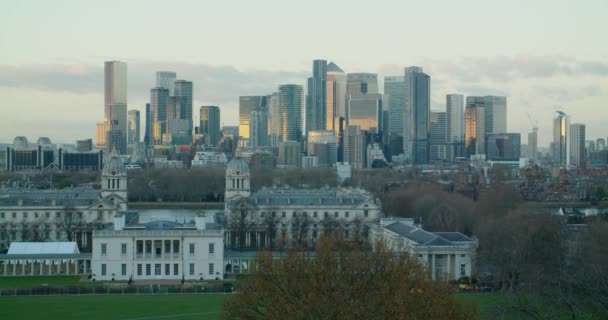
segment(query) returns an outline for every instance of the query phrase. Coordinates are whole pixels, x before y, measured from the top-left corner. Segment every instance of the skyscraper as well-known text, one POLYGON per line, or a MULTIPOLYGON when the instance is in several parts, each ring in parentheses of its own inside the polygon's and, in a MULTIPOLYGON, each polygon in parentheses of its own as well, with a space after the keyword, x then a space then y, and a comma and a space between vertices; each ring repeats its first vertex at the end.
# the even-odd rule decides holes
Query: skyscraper
POLYGON ((129 110, 128 113, 128 136, 127 140, 129 145, 139 142, 140 142, 140 111, 138 110, 129 110))
POLYGON ((115 151, 121 154, 127 154, 127 137, 128 133, 127 128, 127 106, 123 103, 114 103, 110 105, 109 124, 109 129, 106 140, 106 146, 108 154, 115 151))
POLYGON ((446 112, 431 112, 431 121, 429 138, 430 152, 430 161, 444 160, 448 160, 448 146, 446 142, 446 136, 447 114, 446 112))
POLYGON ((452 161, 457 157, 465 157, 464 144, 465 139, 464 120, 464 96, 460 94, 448 94, 446 97, 446 111, 447 115, 446 120, 446 143, 448 144, 450 161, 452 161))
POLYGON ((266 109, 262 109, 251 112, 250 131, 249 146, 255 147, 268 146, 268 137, 267 122, 268 118, 267 114, 266 109))
POLYGON ((351 95, 348 100, 347 121, 347 125, 352 126, 359 126, 360 129, 374 134, 379 133, 381 127, 382 111, 382 104, 381 95, 377 94, 360 94, 358 95, 351 95))
POLYGON ((274 147, 278 147, 281 140, 280 134, 281 132, 281 127, 280 123, 281 119, 279 111, 279 105, 280 100, 278 91, 267 96, 267 112, 268 118, 267 122, 268 138, 268 142, 269 146, 274 147))
POLYGON ((279 86, 279 108, 281 141, 302 141, 302 131, 303 125, 302 120, 303 98, 303 87, 300 85, 290 84, 287 84, 279 86))
POLYGON ((125 62, 115 61, 106 61, 104 65, 104 120, 109 122, 110 116, 110 105, 117 103, 127 104, 127 66, 125 62))
POLYGON ((347 87, 346 96, 354 95, 367 94, 379 94, 378 85, 377 74, 371 73, 348 73, 347 76, 347 87))
POLYGON ((405 68, 405 105, 404 128, 404 152, 406 159, 410 159, 413 164, 428 164, 430 155, 429 141, 430 117, 430 76, 424 73, 421 67, 414 66, 405 68))
POLYGON ((388 111, 388 142, 391 155, 403 154, 403 143, 405 108, 405 76, 386 76, 384 79, 384 88, 383 105, 388 111))
POLYGON ((167 111, 169 104, 170 99, 169 94, 169 90, 165 88, 152 88, 151 91, 150 106, 150 110, 152 121, 152 127, 150 131, 151 135, 151 144, 156 145, 163 143, 162 139, 162 135, 167 133, 167 111))
POLYGON ((485 117, 484 108, 473 104, 465 106, 465 148, 467 157, 478 154, 485 154, 485 117))
POLYGON ((220 138, 220 110, 218 106, 200 106, 200 120, 199 133, 205 136, 205 143, 210 146, 217 146, 219 142, 220 138))
POLYGON ((153 116, 151 110, 150 103, 146 103, 145 106, 145 115, 146 119, 145 126, 144 143, 147 145, 151 145, 152 131, 154 121, 153 120, 153 116))
POLYGON ((570 165, 570 116, 566 115, 565 113, 560 111, 556 111, 554 115, 553 126, 553 144, 552 153, 554 161, 564 166, 570 165))
POLYGON ((335 131, 329 130, 323 131, 311 131, 308 133, 307 150, 307 156, 316 156, 318 159, 318 167, 327 167, 331 168, 337 161, 337 139, 335 131))
POLYGON ((519 161, 521 154, 521 133, 493 133, 486 136, 486 144, 485 148, 486 152, 486 159, 494 161, 519 161))
POLYGON ((327 91, 326 96, 327 100, 326 105, 326 130, 331 130, 337 133, 338 127, 338 121, 339 117, 345 117, 346 113, 346 99, 347 77, 343 70, 333 62, 332 62, 327 65, 327 91))
POLYGON ((239 129, 240 141, 242 138, 242 143, 248 144, 250 136, 250 130, 251 112, 261 110, 266 108, 266 96, 239 96, 239 129))
POLYGON ((571 136, 570 143, 570 163, 579 167, 585 167, 586 161, 585 142, 585 138, 586 132, 584 124, 576 123, 571 125, 570 136, 571 136))
POLYGON ((539 160, 538 151, 538 129, 534 127, 533 131, 528 134, 528 153, 530 160, 534 161, 538 161, 539 160))
POLYGON ((109 130, 109 126, 107 121, 103 121, 105 122, 98 122, 96 125, 96 147, 100 149, 105 148, 106 146, 107 131, 109 130))
POLYGON ((174 83, 176 79, 176 74, 175 72, 165 71, 159 71, 157 72, 156 73, 156 87, 168 89, 169 91, 169 95, 172 96, 174 95, 174 83))
POLYGON ((348 163, 355 169, 361 169, 366 167, 366 158, 365 160, 367 149, 367 140, 365 132, 361 130, 359 126, 346 126, 344 133, 344 162, 348 163))
POLYGON ((327 101, 327 60, 313 60, 313 76, 309 80, 308 95, 307 99, 306 122, 307 132, 315 130, 324 130, 326 127, 326 117, 327 109, 326 105, 327 101))
POLYGON ((192 135, 193 119, 193 83, 190 81, 180 80, 174 81, 174 90, 173 99, 175 106, 175 113, 169 118, 179 119, 188 121, 188 125, 190 133, 188 134, 192 135))
POLYGON ((484 114, 485 118, 485 134, 496 133, 507 133, 507 99, 503 96, 468 96, 466 99, 467 105, 475 104, 477 106, 485 108, 484 114))

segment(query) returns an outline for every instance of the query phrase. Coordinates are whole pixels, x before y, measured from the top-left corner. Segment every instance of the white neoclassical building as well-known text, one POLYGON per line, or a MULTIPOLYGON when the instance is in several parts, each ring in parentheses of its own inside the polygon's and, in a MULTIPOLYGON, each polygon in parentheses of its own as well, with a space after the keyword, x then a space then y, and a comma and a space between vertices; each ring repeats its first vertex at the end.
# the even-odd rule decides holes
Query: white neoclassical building
POLYGON ((228 165, 226 172, 225 212, 227 221, 226 240, 228 247, 240 246, 242 244, 247 248, 269 247, 277 241, 285 243, 298 239, 300 243, 311 244, 326 231, 339 232, 341 237, 349 239, 362 235, 366 237, 368 229, 378 222, 381 215, 381 202, 365 190, 353 188, 335 188, 305 189, 283 188, 264 188, 255 192, 251 192, 251 177, 247 161, 238 158, 232 160, 228 165), (245 232, 234 229, 239 223, 246 224, 249 229, 245 232), (245 241, 240 240, 244 235, 245 241))
POLYGON ((429 232, 424 230, 419 226, 415 224, 413 219, 391 217, 381 219, 379 224, 372 228, 370 236, 370 241, 383 241, 391 250, 406 252, 418 258, 421 264, 426 267, 432 280, 447 279, 457 279, 462 276, 471 276, 473 272, 478 241, 458 232, 429 232))
POLYGON ((198 214, 193 221, 182 223, 170 221, 154 221, 146 223, 139 223, 139 216, 135 214, 121 215, 116 215, 114 225, 106 230, 96 230, 93 235, 93 247, 91 263, 93 278, 97 280, 167 280, 222 279, 224 273, 223 269, 224 261, 224 237, 223 230, 213 216, 207 217, 203 214, 198 214))
POLYGON ((127 212, 127 171, 121 159, 113 155, 104 166, 101 177, 101 191, 90 187, 80 187, 48 190, 26 189, 12 189, 0 190, 0 250, 8 247, 12 241, 75 241, 83 252, 90 251, 92 240, 92 230, 113 222, 114 215, 127 212))

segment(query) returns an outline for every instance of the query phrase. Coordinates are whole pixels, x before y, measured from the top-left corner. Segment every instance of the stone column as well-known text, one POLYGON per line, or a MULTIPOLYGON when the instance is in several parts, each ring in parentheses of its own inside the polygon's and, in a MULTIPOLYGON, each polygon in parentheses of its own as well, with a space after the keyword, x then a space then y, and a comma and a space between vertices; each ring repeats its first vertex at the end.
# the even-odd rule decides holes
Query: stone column
POLYGON ((432 275, 432 280, 436 280, 436 261, 435 254, 432 254, 432 265, 431 269, 432 275))
POLYGON ((453 275, 452 274, 452 260, 451 258, 452 254, 448 254, 447 257, 447 262, 448 266, 447 269, 448 275, 448 279, 452 279, 453 275))

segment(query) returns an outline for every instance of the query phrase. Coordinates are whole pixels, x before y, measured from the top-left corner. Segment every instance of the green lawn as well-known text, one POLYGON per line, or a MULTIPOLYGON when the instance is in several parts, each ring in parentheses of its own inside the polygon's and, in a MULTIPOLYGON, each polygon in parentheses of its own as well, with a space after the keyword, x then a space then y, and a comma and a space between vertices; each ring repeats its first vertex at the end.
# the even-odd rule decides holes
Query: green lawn
POLYGON ((225 295, 158 295, 134 296, 59 296, 37 297, 0 297, 0 319, 84 319, 88 320, 103 319, 129 319, 133 320, 156 319, 178 319, 182 320, 197 319, 206 320, 218 318, 225 295))
POLYGON ((44 284, 51 285, 80 285, 80 276, 17 276, 13 277, 0 277, 0 288, 30 287, 36 286, 40 286, 44 284))
POLYGON ((503 294, 497 293, 484 293, 480 294, 474 293, 462 293, 454 295, 457 302, 464 304, 466 306, 471 306, 477 308, 480 320, 493 319, 492 310, 495 307, 500 303, 504 301, 505 297, 503 294))

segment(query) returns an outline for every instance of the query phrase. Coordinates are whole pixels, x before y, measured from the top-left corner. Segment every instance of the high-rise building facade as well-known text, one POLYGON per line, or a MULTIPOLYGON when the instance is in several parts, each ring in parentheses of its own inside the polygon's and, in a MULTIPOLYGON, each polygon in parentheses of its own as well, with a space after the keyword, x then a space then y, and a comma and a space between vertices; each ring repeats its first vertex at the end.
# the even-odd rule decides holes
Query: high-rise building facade
POLYGON ((329 130, 325 130, 321 131, 309 131, 307 143, 307 152, 308 156, 315 156, 318 160, 318 167, 327 167, 331 168, 337 161, 337 139, 335 131, 329 130))
POLYGON ((157 72, 156 73, 156 87, 168 89, 169 91, 169 95, 172 96, 174 95, 174 83, 176 80, 176 74, 175 72, 167 71, 159 71, 157 72))
POLYGON ((268 138, 268 145, 272 147, 278 147, 281 141, 281 119, 279 110, 280 102, 279 93, 275 92, 267 96, 267 112, 268 118, 267 122, 268 138))
POLYGON ((365 160, 367 149, 367 138, 365 132, 358 126, 347 126, 344 131, 344 162, 348 163, 355 169, 361 169, 366 167, 366 158, 365 160))
POLYGON ((460 94, 448 94, 446 97, 446 111, 447 115, 446 120, 446 140, 449 150, 449 157, 452 162, 457 157, 463 157, 466 155, 464 146, 465 136, 465 132, 464 128, 465 124, 464 115, 464 96, 460 94))
POLYGON ((378 85, 377 74, 371 73, 347 73, 347 89, 346 96, 366 94, 379 94, 378 85))
POLYGON ((301 142, 297 141, 282 141, 279 146, 279 151, 277 167, 282 168, 297 168, 301 167, 302 155, 302 149, 301 142))
POLYGON ((421 67, 412 66, 404 69, 405 77, 405 105, 404 128, 404 144, 403 148, 406 159, 409 159, 414 164, 428 164, 430 156, 429 138, 430 120, 430 76, 424 73, 421 67))
POLYGON ((117 103, 127 104, 127 65, 125 62, 115 61, 106 61, 104 64, 104 120, 109 122, 110 114, 110 105, 117 103))
POLYGON ((104 149, 106 146, 107 131, 109 130, 109 126, 107 121, 103 121, 105 122, 98 122, 96 125, 96 147, 100 149, 104 149))
POLYGON ((159 87, 151 89, 150 107, 151 121, 152 127, 150 131, 151 135, 151 144, 158 145, 163 143, 162 136, 167 133, 167 112, 170 102, 169 89, 159 87))
POLYGON ((467 157, 478 154, 485 154, 485 117, 484 108, 473 104, 465 106, 465 148, 467 157))
POLYGON ((309 80, 306 116, 306 131, 322 130, 326 129, 327 111, 326 105, 327 101, 327 60, 313 60, 313 76, 309 80))
POLYGON ((128 113, 128 138, 127 136, 128 145, 131 145, 135 143, 140 142, 140 111, 138 110, 129 110, 128 113))
POLYGON ((475 105, 484 108, 484 122, 485 134, 496 133, 507 133, 507 99, 503 96, 468 96, 466 99, 467 105, 475 105))
POLYGON ((553 126, 553 142, 552 153, 554 161, 561 165, 566 166, 570 165, 570 117, 561 111, 557 111, 554 113, 553 126))
POLYGON ((266 96, 239 96, 239 132, 240 136, 239 139, 243 140, 244 145, 249 143, 251 115, 252 112, 266 109, 266 96))
POLYGON ((405 108, 405 76, 388 76, 384 78, 384 88, 383 105, 388 111, 388 128, 384 128, 387 130, 389 149, 391 155, 403 154, 403 143, 405 108))
POLYGON ((327 90, 326 96, 327 100, 326 105, 326 130, 331 130, 337 133, 338 127, 338 119, 341 117, 345 117, 346 113, 346 99, 347 77, 346 73, 338 66, 332 62, 327 65, 327 80, 326 84, 327 90))
POLYGON ((586 131, 585 124, 576 123, 571 125, 570 134, 570 164, 574 165, 578 167, 585 167, 586 163, 585 141, 586 131))
POLYGON ((107 152, 117 152, 120 154, 127 154, 127 137, 128 133, 127 114, 127 105, 123 103, 114 103, 110 105, 109 124, 109 130, 106 136, 106 144, 107 152))
POLYGON ((279 86, 279 101, 280 131, 281 141, 302 141, 302 127, 303 129, 302 116, 302 110, 304 106, 303 95, 304 91, 302 85, 286 84, 279 86))
POLYGON ((268 138, 267 121, 268 117, 265 108, 260 110, 254 111, 251 113, 249 146, 256 147, 268 146, 268 138))
POLYGON ((528 134, 528 153, 529 159, 533 161, 537 161, 539 160, 538 147, 538 132, 537 128, 534 128, 533 131, 528 134))
POLYGON ((486 152, 486 160, 495 161, 519 161, 521 153, 521 135, 518 133, 494 133, 486 135, 486 144, 485 148, 486 152))
POLYGON ((382 104, 381 95, 377 94, 360 94, 358 95, 351 95, 348 100, 347 119, 347 125, 352 126, 359 126, 360 129, 375 134, 379 133, 381 127, 382 111, 382 104))
POLYGON ((182 80, 178 80, 174 82, 174 94, 172 95, 172 99, 174 106, 174 113, 170 115, 168 113, 168 118, 173 119, 179 119, 188 121, 188 125, 190 133, 192 136, 193 118, 193 83, 190 81, 182 80))
POLYGON ((218 106, 200 106, 200 115, 199 134, 204 135, 205 139, 205 144, 209 146, 218 146, 220 139, 220 110, 218 106))
POLYGON ((430 161, 443 161, 448 160, 448 146, 446 142, 447 112, 431 112, 431 122, 429 138, 430 152, 430 161))

